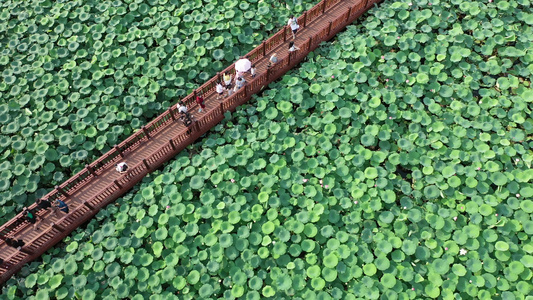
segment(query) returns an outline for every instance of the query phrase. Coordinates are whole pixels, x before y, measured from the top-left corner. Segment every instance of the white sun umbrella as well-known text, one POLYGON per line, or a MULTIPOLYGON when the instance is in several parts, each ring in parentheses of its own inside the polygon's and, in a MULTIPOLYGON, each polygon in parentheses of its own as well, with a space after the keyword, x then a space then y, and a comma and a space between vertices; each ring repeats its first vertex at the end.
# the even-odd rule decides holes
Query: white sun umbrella
POLYGON ((251 67, 251 61, 245 58, 241 59, 239 59, 235 64, 235 70, 238 72, 247 72, 251 67))

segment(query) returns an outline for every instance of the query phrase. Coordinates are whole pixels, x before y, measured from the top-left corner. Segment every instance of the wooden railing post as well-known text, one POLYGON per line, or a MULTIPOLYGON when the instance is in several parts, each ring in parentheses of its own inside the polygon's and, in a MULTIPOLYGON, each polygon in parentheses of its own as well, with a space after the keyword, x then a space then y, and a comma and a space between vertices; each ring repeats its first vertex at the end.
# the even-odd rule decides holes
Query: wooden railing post
POLYGON ((145 126, 142 126, 142 130, 148 139, 149 139, 151 138, 149 133, 145 126))
POLYGON ((86 164, 85 167, 89 172, 92 175, 96 177, 97 175, 92 167, 88 164, 86 164))
POLYGON ((326 6, 326 0, 323 0, 322 10, 322 14, 324 14, 326 6))
POLYGON ((327 36, 329 36, 331 32, 332 22, 333 21, 329 21, 328 29, 328 33, 327 36))
POLYGON ((289 66, 291 62, 291 57, 292 55, 290 54, 295 53, 290 51, 289 51, 287 59, 288 63, 286 64, 289 66))
POLYGON ((222 80, 220 72, 217 72, 217 82, 222 82, 222 80))
POLYGON ((122 187, 119 183, 118 180, 114 180, 114 184, 120 189, 122 189, 122 187))
POLYGON ((307 25, 307 11, 305 11, 304 16, 304 29, 307 25))
POLYGON ((366 8, 368 3, 368 0, 365 0, 364 4, 364 8, 366 8))
POLYGON ((312 47, 312 35, 311 37, 310 35, 309 40, 308 52, 310 52, 312 47))
POLYGON ((286 36, 287 26, 284 26, 283 29, 283 41, 286 42, 286 36))
POLYGON ((219 112, 222 116, 224 113, 223 103, 222 101, 219 105, 219 108, 220 112, 219 112))
POLYGON ((199 123, 198 121, 195 121, 193 127, 194 125, 194 130, 197 132, 201 131, 200 130, 199 123))
POLYGON ((347 14, 345 22, 348 22, 349 18, 350 18, 353 6, 350 6, 347 14))
POLYGON ((176 147, 172 139, 169 139, 169 143, 172 149, 175 150, 176 150, 176 147))
POLYGON ((59 185, 56 185, 55 188, 55 190, 61 194, 66 197, 69 197, 69 194, 62 189, 59 185))
POLYGON ((170 115, 171 115, 172 120, 175 121, 176 119, 176 118, 172 110, 172 106, 170 106, 168 110, 170 115))
MULTIPOLYGON (((114 146, 113 146, 115 150, 119 153, 119 155, 123 158, 125 157, 121 150, 120 149, 116 143, 114 146)), ((143 125, 143 129, 144 131, 144 127, 143 125)))
POLYGON ((150 170, 150 167, 147 161, 145 160, 147 159, 143 159, 143 163, 148 170, 150 170))

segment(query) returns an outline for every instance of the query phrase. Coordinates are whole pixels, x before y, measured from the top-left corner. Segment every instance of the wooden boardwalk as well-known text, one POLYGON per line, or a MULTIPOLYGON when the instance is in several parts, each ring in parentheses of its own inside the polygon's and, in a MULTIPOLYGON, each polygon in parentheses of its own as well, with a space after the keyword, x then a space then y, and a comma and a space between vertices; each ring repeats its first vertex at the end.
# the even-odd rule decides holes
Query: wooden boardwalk
MULTIPOLYGON (((44 219, 39 223, 40 230, 36 230, 19 214, 0 227, 0 258, 5 261, 0 266, 0 284, 4 283, 25 264, 38 257, 96 214, 101 209, 127 192, 147 174, 172 158, 222 120, 226 111, 233 111, 238 106, 248 101, 252 95, 258 93, 271 82, 279 78, 303 59, 322 42, 330 39, 361 15, 379 0, 324 0, 298 18, 300 28, 294 41, 300 50, 288 54, 289 42, 293 40, 290 28, 286 26, 246 55, 257 66, 257 75, 253 79, 249 74, 245 75, 246 85, 230 97, 218 99, 215 90, 216 83, 224 72, 229 72, 235 77, 234 65, 229 66, 220 74, 211 79, 193 93, 182 99, 194 117, 194 123, 187 128, 177 118, 178 114, 175 105, 91 164, 42 198, 51 200, 60 199, 69 205, 71 211, 67 214, 59 212, 57 216, 49 210, 42 210, 37 213, 44 219), (3 240, 10 237, 22 240, 27 244, 19 250, 8 246, 3 240), (204 95, 206 108, 203 112, 199 112, 194 97, 200 93, 204 95), (125 174, 116 173, 114 164, 125 160, 130 167, 125 174), (268 69, 267 64, 272 53, 277 53, 279 61, 268 69)), ((36 208, 35 203, 28 208, 36 208)))

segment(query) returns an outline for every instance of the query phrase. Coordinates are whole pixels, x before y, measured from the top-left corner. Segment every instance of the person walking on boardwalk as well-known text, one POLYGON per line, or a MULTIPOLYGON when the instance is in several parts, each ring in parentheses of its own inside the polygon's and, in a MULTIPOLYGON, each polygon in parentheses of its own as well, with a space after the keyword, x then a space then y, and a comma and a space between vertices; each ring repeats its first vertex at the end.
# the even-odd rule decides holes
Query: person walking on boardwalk
POLYGON ((125 162, 122 162, 115 164, 116 170, 121 174, 126 172, 128 168, 128 166, 125 162))
POLYGON ((293 41, 292 40, 289 44, 289 52, 293 52, 301 49, 295 45, 293 41))
POLYGON ((255 64, 253 64, 250 70, 251 76, 253 78, 255 78, 256 74, 256 68, 255 64))
POLYGON ((224 87, 220 81, 218 81, 216 85, 217 100, 221 98, 223 94, 225 89, 224 88, 224 87))
POLYGON ((33 224, 33 228, 34 230, 38 230, 41 228, 39 228, 37 223, 38 219, 42 220, 42 217, 39 216, 35 213, 39 210, 37 208, 31 209, 26 208, 28 207, 24 207, 23 210, 23 216, 29 223, 33 224))
POLYGON ((231 87, 232 75, 227 72, 225 72, 223 76, 223 80, 226 87, 227 88, 229 89, 231 87))
POLYGON ((5 241, 7 245, 18 250, 20 250, 25 244, 22 239, 18 239, 16 240, 12 238, 6 238, 5 241))
POLYGON ((290 27, 292 31, 293 39, 295 39, 295 36, 299 28, 299 23, 298 25, 297 20, 295 16, 293 14, 289 19, 287 25, 290 26, 290 27))
POLYGON ((278 61, 277 53, 273 53, 270 58, 268 66, 269 68, 271 65, 275 65, 278 61))
POLYGON ((57 210, 59 210, 67 214, 69 213, 69 209, 68 205, 64 202, 58 199, 54 202, 56 208, 55 213, 57 216, 57 210))
POLYGON ((198 112, 202 112, 205 108, 204 99, 202 96, 203 95, 197 95, 196 98, 196 103, 200 105, 200 110, 199 108, 198 112))

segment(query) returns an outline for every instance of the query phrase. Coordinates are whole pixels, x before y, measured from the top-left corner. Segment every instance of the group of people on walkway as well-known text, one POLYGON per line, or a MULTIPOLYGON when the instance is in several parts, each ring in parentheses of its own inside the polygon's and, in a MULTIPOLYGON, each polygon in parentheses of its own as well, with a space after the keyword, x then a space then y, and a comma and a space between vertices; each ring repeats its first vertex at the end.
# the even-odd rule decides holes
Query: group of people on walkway
MULTIPOLYGON (((22 214, 23 220, 28 222, 33 225, 33 230, 40 230, 38 224, 44 219, 37 214, 42 209, 46 210, 53 207, 54 214, 58 217, 58 212, 60 211, 66 214, 70 213, 69 212, 69 207, 64 201, 57 199, 52 203, 46 199, 38 198, 36 201, 37 206, 31 209, 27 207, 23 207, 22 214)), ((9 246, 18 250, 20 250, 26 243, 21 239, 3 236, 0 236, 0 240, 2 240, 9 246)))
MULTIPOLYGON (((296 39, 296 34, 298 31, 300 27, 298 23, 297 24, 297 19, 293 14, 289 19, 287 25, 290 26, 292 34, 294 40, 296 39)), ((276 52, 274 52, 271 56, 268 63, 267 67, 271 67, 278 63, 279 59, 276 52)), ((298 50, 300 50, 300 48, 296 46, 294 41, 291 41, 290 40, 288 47, 289 54, 298 50)))

